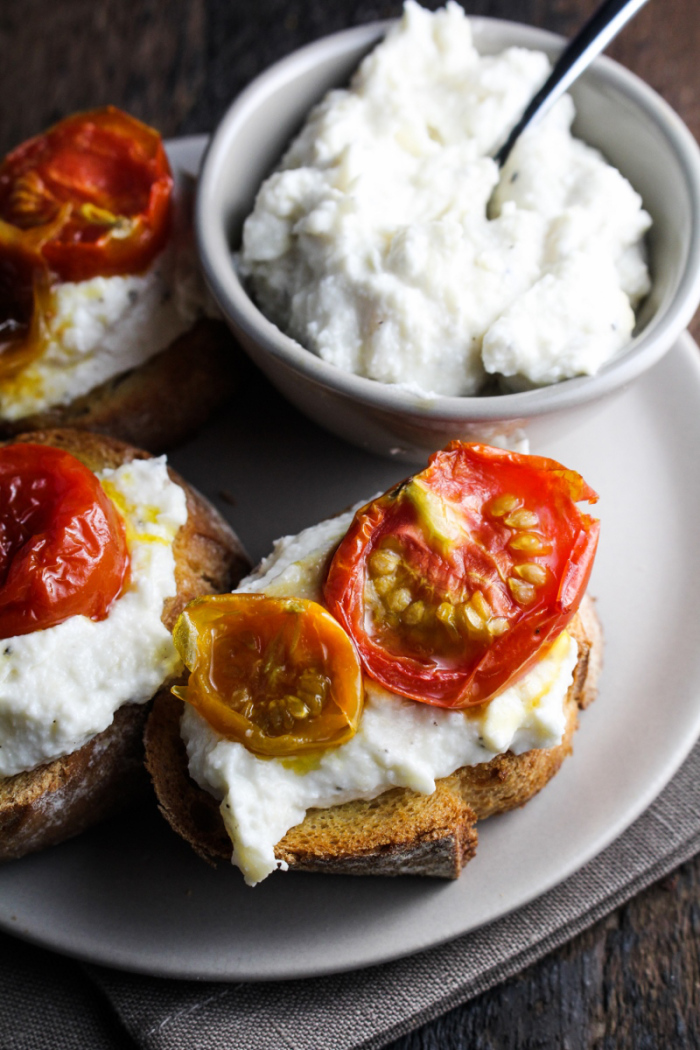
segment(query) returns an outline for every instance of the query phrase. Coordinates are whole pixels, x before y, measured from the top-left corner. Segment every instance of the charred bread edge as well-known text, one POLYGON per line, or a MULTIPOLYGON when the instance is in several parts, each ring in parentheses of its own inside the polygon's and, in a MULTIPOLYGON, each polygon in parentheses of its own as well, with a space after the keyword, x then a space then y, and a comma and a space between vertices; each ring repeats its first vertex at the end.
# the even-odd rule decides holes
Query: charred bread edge
POLYGON ((116 375, 69 403, 12 422, 0 420, 0 439, 30 432, 66 427, 93 431, 159 453, 187 440, 232 395, 245 368, 245 357, 223 322, 203 317, 164 349, 135 369, 116 375))
MULTIPOLYGON (((118 710, 111 725, 76 752, 28 772, 0 780, 0 861, 13 859, 71 837, 131 802, 148 782, 141 774, 143 759, 142 737, 149 706, 128 704, 118 710)), ((170 630, 185 603, 198 595, 228 590, 237 583, 250 564, 232 530, 212 505, 173 471, 169 471, 171 477, 186 493, 188 518, 177 534, 173 547, 176 565, 177 594, 165 603, 162 620, 170 630)), ((93 472, 137 459, 150 458, 149 454, 115 440, 83 431, 50 430, 20 435, 15 441, 45 444, 71 452, 93 472)))
MULTIPOLYGON (((404 873, 455 879, 475 852, 477 842, 476 821, 523 805, 553 777, 572 748, 572 736, 578 724, 578 710, 593 701, 602 660, 602 633, 592 600, 587 595, 568 629, 578 644, 578 660, 567 698, 567 726, 562 744, 555 748, 530 751, 518 756, 508 753, 478 766, 466 766, 438 782, 435 793, 427 797, 402 788, 392 789, 370 801, 357 801, 326 809, 310 810, 302 823, 289 830, 276 847, 276 856, 292 869, 327 873, 399 875, 404 873)), ((164 689, 158 694, 148 720, 145 737, 146 761, 164 817, 201 857, 211 863, 231 858, 231 843, 225 829, 218 801, 198 786, 189 775, 185 748, 179 732, 182 702, 164 689)))

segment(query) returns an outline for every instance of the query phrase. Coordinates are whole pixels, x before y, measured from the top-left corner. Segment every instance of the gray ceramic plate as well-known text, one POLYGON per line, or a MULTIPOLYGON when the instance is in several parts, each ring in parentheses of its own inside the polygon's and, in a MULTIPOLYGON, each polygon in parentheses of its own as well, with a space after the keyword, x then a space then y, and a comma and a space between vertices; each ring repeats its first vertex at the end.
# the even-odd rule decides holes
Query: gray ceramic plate
MULTIPOLYGON (((128 814, 60 847, 7 866, 0 871, 0 928, 55 950, 114 967, 177 978, 274 979, 310 976, 366 966, 433 946, 493 920, 545 892, 603 849, 647 807, 680 765, 700 731, 700 648, 697 644, 697 582, 700 578, 697 526, 700 516, 697 451, 700 446, 700 358, 693 342, 685 336, 665 359, 596 419, 596 426, 534 451, 554 456, 579 471, 599 491, 602 541, 592 584, 607 637, 605 674, 598 702, 583 716, 573 756, 543 793, 522 810, 483 824, 478 855, 455 884, 409 878, 393 880, 278 874, 251 891, 232 868, 211 869, 168 829, 153 807, 128 814)), ((199 437, 172 457, 175 467, 222 507, 256 561, 280 533, 293 532, 397 480, 401 467, 347 446, 304 419, 261 380, 199 437)), ((194 166, 201 144, 190 140, 175 146, 175 159, 194 166)))

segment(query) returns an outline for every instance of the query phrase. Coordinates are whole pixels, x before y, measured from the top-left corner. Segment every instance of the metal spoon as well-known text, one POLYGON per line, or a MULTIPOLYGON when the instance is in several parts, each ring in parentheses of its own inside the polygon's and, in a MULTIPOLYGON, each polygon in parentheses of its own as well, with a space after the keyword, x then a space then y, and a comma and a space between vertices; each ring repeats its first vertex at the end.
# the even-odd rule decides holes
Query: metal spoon
POLYGON ((648 0, 605 0, 566 47, 556 63, 550 75, 540 90, 536 93, 506 141, 494 155, 499 168, 503 167, 522 131, 534 121, 540 119, 581 74, 648 0))

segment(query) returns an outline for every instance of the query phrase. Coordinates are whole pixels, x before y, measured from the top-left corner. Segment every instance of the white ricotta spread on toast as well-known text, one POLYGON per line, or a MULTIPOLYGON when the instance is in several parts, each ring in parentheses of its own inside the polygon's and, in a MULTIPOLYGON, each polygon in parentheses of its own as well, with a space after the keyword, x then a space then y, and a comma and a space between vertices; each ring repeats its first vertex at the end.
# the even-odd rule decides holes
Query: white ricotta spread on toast
POLYGON ((50 314, 46 319, 47 337, 41 355, 14 376, 0 380, 0 419, 14 421, 49 408, 70 403, 110 379, 140 366, 163 350, 194 324, 198 317, 217 315, 200 273, 191 226, 189 197, 185 186, 175 182, 173 227, 167 245, 144 272, 140 273, 57 283, 52 290, 50 314))
MULTIPOLYGON (((397 785, 430 795, 435 789, 435 781, 463 766, 486 762, 507 751, 517 754, 536 748, 551 748, 562 742, 566 721, 564 702, 578 657, 576 644, 565 631, 541 662, 521 680, 486 705, 464 711, 452 711, 399 698, 365 677, 365 706, 357 734, 347 744, 325 750, 317 761, 256 757, 241 744, 224 739, 187 703, 180 726, 188 753, 190 774, 202 788, 221 800, 221 812, 233 845, 232 860, 252 886, 279 867, 273 849, 288 830, 302 821, 308 808, 324 808, 356 799, 370 799, 397 785)), ((350 525, 355 510, 275 542, 272 554, 249 576, 242 581, 237 590, 320 600, 321 588, 331 556, 350 525)))
POLYGON ((130 558, 130 578, 125 592, 113 602, 105 619, 96 621, 76 615, 53 627, 0 641, 0 775, 9 776, 34 768, 79 748, 110 725, 115 711, 125 703, 143 703, 151 698, 165 679, 177 672, 181 666, 170 633, 161 620, 164 601, 176 593, 173 544, 177 531, 187 520, 185 492, 168 477, 165 456, 158 459, 137 460, 97 475, 124 517, 130 558))

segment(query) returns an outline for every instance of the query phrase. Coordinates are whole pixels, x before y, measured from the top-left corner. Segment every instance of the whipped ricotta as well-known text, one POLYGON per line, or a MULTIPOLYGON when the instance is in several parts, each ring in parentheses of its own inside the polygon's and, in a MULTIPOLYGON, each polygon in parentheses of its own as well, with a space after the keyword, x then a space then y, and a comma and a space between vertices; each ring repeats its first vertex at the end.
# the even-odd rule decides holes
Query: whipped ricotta
POLYGON ((570 135, 575 110, 570 96, 561 99, 545 119, 521 137, 501 174, 491 157, 550 70, 545 54, 516 47, 482 58, 474 47, 469 21, 455 2, 432 14, 408 0, 401 20, 359 67, 348 90, 332 90, 313 111, 275 173, 265 181, 244 227, 239 267, 265 315, 302 345, 342 369, 386 383, 403 384, 422 394, 473 395, 491 373, 516 386, 552 383, 569 376, 594 373, 631 338, 635 306, 650 288, 641 239, 651 222, 631 184, 596 151, 570 135))
MULTIPOLYGON (((543 659, 527 676, 486 705, 464 711, 452 711, 406 700, 365 679, 365 706, 357 734, 347 744, 321 752, 313 759, 259 758, 238 743, 224 739, 187 703, 180 727, 188 753, 190 774, 202 788, 221 800, 221 812, 233 847, 232 862, 241 869, 248 884, 255 885, 279 866, 273 848, 290 828, 301 822, 309 808, 324 808, 356 799, 370 799, 397 785, 430 795, 435 789, 435 781, 463 766, 485 762, 507 751, 519 754, 532 749, 554 747, 561 742, 566 724, 564 702, 577 660, 577 645, 565 631, 543 659)), ((352 521, 353 511, 277 541, 270 556, 236 589, 278 596, 294 596, 319 601, 329 559, 352 521)))
POLYGON ((75 615, 56 626, 0 641, 0 776, 9 776, 30 769, 78 749, 109 726, 116 710, 126 703, 142 703, 150 699, 165 679, 181 668, 170 633, 161 621, 164 601, 176 593, 173 541, 178 530, 187 520, 186 495, 168 476, 165 458, 136 461, 97 474, 103 486, 125 519, 127 544, 130 556, 130 577, 127 589, 113 602, 105 619, 98 621, 75 615))
POLYGON ((183 204, 177 204, 173 231, 166 247, 143 273, 58 283, 52 291, 49 315, 46 320, 46 341, 41 355, 14 376, 0 381, 0 418, 13 421, 72 401, 113 377, 144 364, 192 326, 197 317, 214 312, 212 304, 199 273, 190 223, 183 204))

